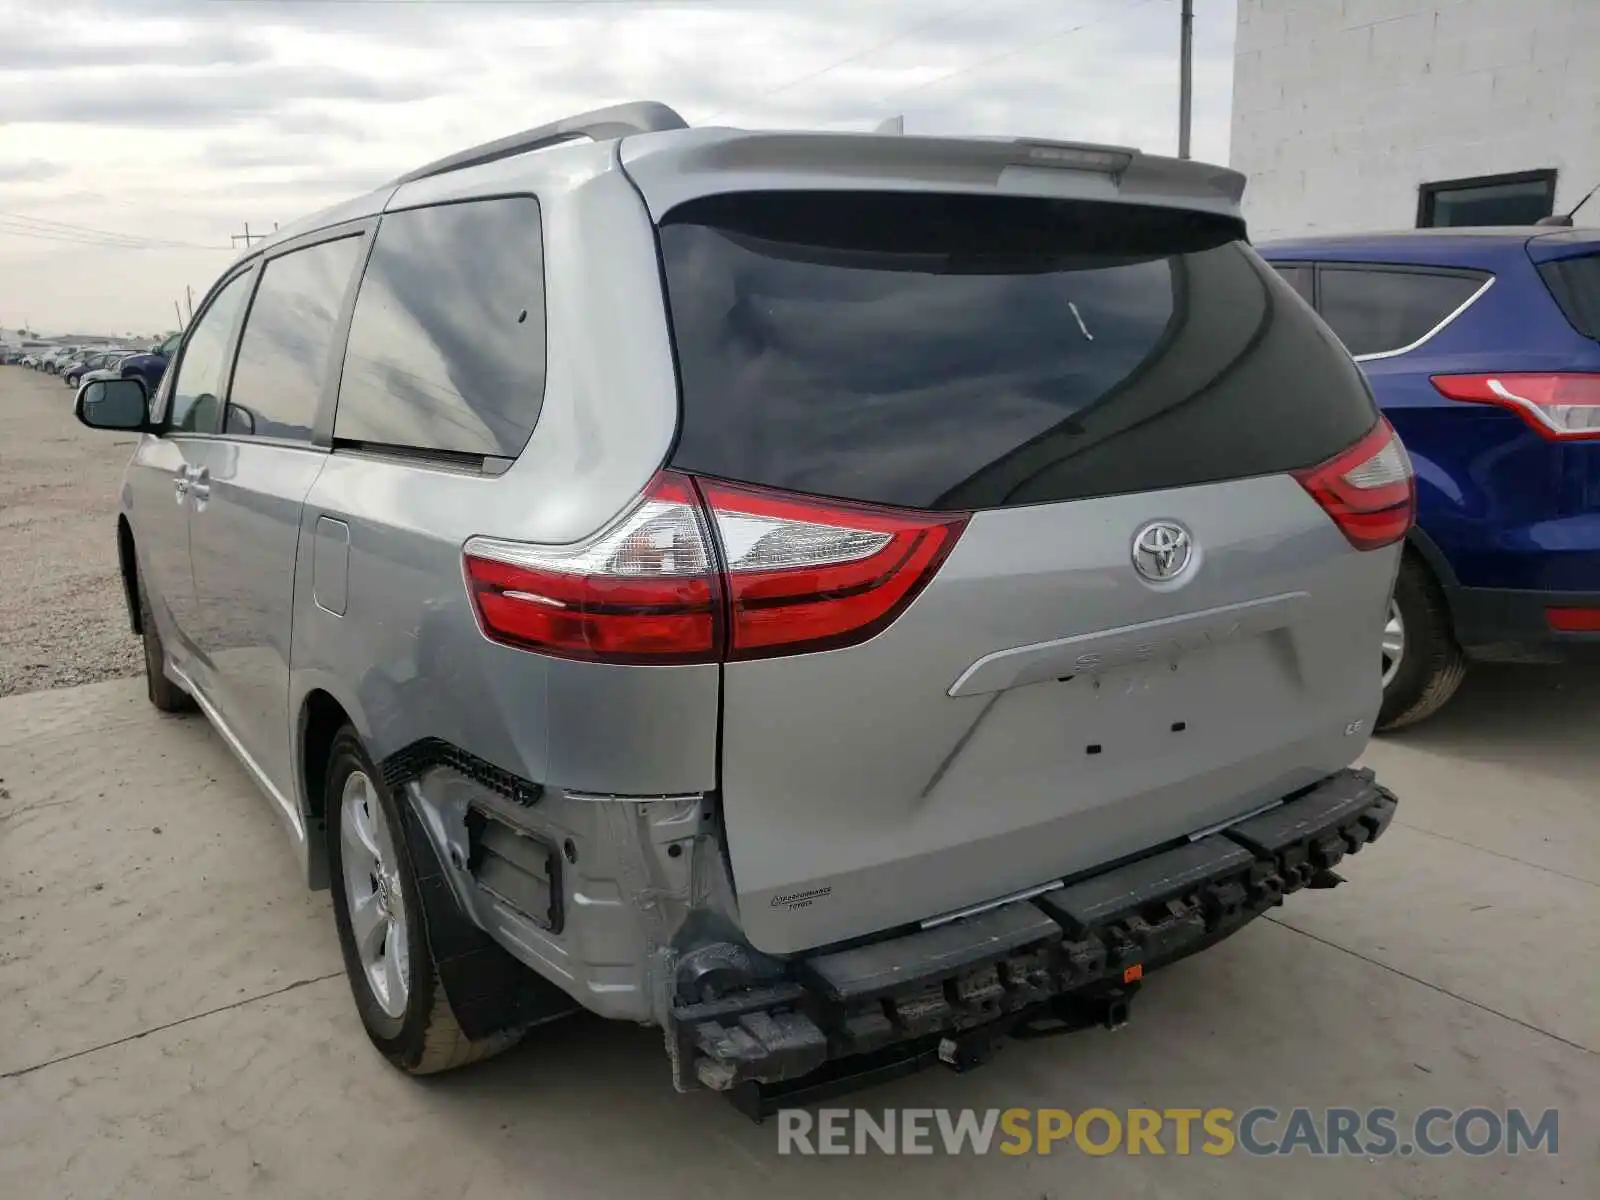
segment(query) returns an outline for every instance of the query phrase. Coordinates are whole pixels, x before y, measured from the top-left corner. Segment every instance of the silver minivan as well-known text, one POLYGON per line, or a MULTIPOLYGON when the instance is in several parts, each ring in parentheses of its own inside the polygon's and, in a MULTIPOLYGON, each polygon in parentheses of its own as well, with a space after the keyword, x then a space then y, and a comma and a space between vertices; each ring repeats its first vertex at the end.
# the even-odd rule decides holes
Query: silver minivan
POLYGON ((133 378, 86 384, 76 404, 87 425, 142 433, 122 489, 117 535, 133 630, 144 638, 150 700, 165 712, 198 705, 280 811, 313 887, 329 886, 355 1001, 372 1040, 397 1066, 419 1074, 470 1062, 577 1008, 662 1029, 676 1086, 728 1091, 751 1112, 930 1062, 979 1063, 1004 1039, 1124 1021, 1146 973, 1223 938, 1300 888, 1334 886, 1338 861, 1386 829, 1396 803, 1355 761, 1380 704, 1380 630, 1414 500, 1410 462, 1337 339, 1247 245, 1236 172, 1122 148, 1049 141, 689 128, 663 105, 635 104, 573 118, 435 162, 253 247, 211 290, 153 397, 133 378))

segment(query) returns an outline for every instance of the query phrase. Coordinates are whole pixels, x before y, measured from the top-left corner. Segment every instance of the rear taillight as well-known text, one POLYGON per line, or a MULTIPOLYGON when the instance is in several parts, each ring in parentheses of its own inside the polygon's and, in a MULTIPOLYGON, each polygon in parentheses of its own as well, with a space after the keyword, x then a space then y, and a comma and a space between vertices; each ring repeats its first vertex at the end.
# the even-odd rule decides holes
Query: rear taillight
POLYGON ((545 546, 475 537, 464 546, 465 573, 483 633, 494 640, 560 657, 634 663, 677 663, 715 660, 720 649, 722 624, 717 574, 712 564, 708 532, 694 486, 686 477, 664 472, 656 478, 634 509, 608 529, 586 541, 569 546, 545 546))
POLYGON ((729 609, 728 658, 741 659, 841 647, 866 640, 901 614, 947 556, 968 520, 966 514, 930 513, 826 501, 711 481, 700 483, 722 549, 729 609))
POLYGON ((1551 629, 1562 632, 1593 632, 1600 633, 1600 607, 1547 607, 1546 618, 1551 629))
POLYGON ((1411 527, 1415 513, 1415 490, 1411 462, 1396 432, 1383 418, 1363 439, 1319 466, 1295 472, 1295 477, 1335 522, 1353 546, 1361 550, 1376 549, 1400 541, 1411 527))
POLYGON ((871 638, 903 612, 949 553, 968 518, 965 514, 933 514, 824 500, 661 472, 629 514, 595 537, 571 546, 547 546, 474 537, 464 547, 465 577, 483 633, 492 640, 554 656, 619 663, 687 663, 770 656, 846 646, 871 638))
POLYGON ((1513 373, 1507 374, 1451 375, 1432 376, 1432 383, 1440 393, 1453 400, 1493 404, 1513 410, 1544 437, 1553 440, 1579 440, 1600 439, 1600 374, 1560 373, 1513 373))

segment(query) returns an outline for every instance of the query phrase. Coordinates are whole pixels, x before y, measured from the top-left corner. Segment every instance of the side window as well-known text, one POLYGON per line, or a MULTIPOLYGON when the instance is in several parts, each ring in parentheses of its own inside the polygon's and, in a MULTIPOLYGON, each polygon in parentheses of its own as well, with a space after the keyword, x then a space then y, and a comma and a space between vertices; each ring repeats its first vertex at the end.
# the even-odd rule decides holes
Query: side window
POLYGON ((1313 266, 1302 264, 1281 264, 1272 263, 1274 270, 1309 304, 1313 303, 1313 266))
POLYGON ((213 299, 189 333, 170 393, 168 428, 176 432, 211 432, 215 430, 228 367, 227 352, 233 327, 241 305, 247 296, 251 272, 246 271, 229 282, 213 299))
POLYGON ((285 254, 266 263, 241 336, 224 428, 228 434, 308 441, 329 366, 329 357, 343 299, 359 257, 363 239, 358 234, 285 254))
POLYGON ((1391 269, 1348 269, 1321 267, 1318 311, 1354 356, 1388 352, 1404 348, 1424 337, 1482 286, 1485 276, 1429 273, 1391 269))
POLYGON ((383 217, 355 305, 342 374, 334 433, 336 440, 479 456, 516 457, 532 433, 543 398, 546 355, 542 234, 538 202, 530 197, 509 197, 397 212, 383 217))

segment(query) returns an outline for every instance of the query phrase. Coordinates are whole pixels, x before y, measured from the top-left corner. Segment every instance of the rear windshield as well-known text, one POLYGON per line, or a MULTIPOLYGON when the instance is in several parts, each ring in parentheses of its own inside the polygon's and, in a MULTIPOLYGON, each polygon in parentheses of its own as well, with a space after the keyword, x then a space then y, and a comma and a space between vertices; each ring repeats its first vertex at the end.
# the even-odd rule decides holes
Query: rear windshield
POLYGON ((1096 202, 939 194, 766 192, 709 197, 679 207, 662 220, 660 242, 681 379, 682 427, 673 465, 693 472, 816 494, 922 508, 974 509, 1066 500, 1273 473, 1320 462, 1366 433, 1377 417, 1359 370, 1328 331, 1242 241, 1237 222, 1198 214, 1096 202))
POLYGON ((1600 254, 1543 263, 1539 269, 1544 281, 1569 322, 1582 334, 1591 339, 1600 340, 1600 254))

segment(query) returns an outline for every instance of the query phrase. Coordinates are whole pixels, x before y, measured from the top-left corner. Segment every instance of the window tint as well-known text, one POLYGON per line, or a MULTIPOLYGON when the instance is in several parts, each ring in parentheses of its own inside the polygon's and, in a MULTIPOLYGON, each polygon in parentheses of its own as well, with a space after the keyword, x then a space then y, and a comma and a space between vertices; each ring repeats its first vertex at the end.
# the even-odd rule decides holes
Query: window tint
POLYGON ((1424 337, 1482 286, 1485 276, 1437 274, 1396 270, 1346 269, 1323 266, 1320 275, 1319 311, 1354 356, 1400 350, 1424 337))
POLYGON ((308 440, 327 372, 329 353, 344 295, 362 248, 362 238, 354 236, 311 246, 267 261, 245 321, 228 404, 225 432, 230 434, 308 440))
POLYGON ((1542 263, 1540 273, 1564 314, 1577 331, 1592 339, 1600 340, 1600 254, 1542 263))
POLYGON ((541 228, 537 201, 530 197, 512 197, 399 212, 385 216, 357 298, 341 381, 335 432, 337 440, 483 456, 515 457, 529 440, 544 393, 545 325, 541 228))
POLYGON ((186 432, 214 432, 219 415, 220 399, 225 387, 228 363, 227 354, 231 333, 240 307, 246 297, 251 273, 247 271, 231 280, 213 299, 189 334, 172 387, 169 408, 169 429, 186 432))
POLYGON ((1240 240, 1240 226, 1222 218, 1118 204, 983 196, 771 192, 696 200, 669 214, 659 231, 682 385, 683 424, 674 464, 686 470, 799 491, 906 506, 962 509, 1055 501, 1267 473, 1316 463, 1359 438, 1376 419, 1358 369, 1283 284, 1240 240))

